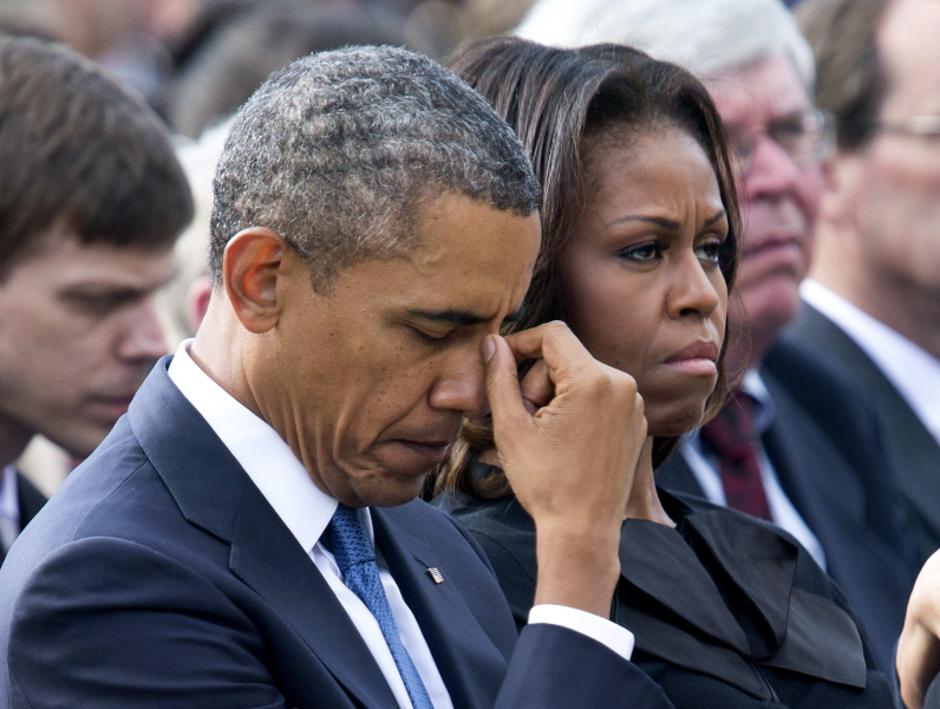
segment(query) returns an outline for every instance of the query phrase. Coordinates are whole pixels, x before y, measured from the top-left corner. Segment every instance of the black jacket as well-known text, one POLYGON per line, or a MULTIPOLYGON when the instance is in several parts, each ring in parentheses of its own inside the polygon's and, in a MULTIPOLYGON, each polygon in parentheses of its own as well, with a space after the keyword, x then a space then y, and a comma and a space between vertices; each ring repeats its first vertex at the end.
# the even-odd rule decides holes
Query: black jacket
MULTIPOLYGON (((635 663, 658 683, 677 708, 793 707, 883 708, 893 705, 888 678, 875 668, 852 610, 833 583, 794 539, 774 525, 700 500, 659 490, 665 508, 677 525, 676 529, 641 520, 625 521, 620 548, 622 575, 612 606, 612 618, 636 634, 635 663)), ((482 504, 462 495, 442 497, 439 503, 469 529, 487 552, 519 624, 523 624, 532 602, 536 570, 533 523, 513 497, 482 504)))

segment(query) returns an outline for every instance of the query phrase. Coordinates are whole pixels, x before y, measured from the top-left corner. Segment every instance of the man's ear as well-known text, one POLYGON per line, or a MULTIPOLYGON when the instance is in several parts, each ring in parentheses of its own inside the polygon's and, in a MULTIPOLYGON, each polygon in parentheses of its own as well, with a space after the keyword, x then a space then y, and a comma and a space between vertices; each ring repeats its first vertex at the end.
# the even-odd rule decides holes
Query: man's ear
POLYGON ((823 163, 823 169, 824 187, 820 204, 820 210, 819 215, 821 220, 833 224, 844 226, 847 218, 853 212, 854 188, 857 180, 860 166, 859 161, 855 156, 838 152, 823 163))
POLYGON ((223 288, 239 321, 250 332, 263 333, 275 326, 280 314, 280 307, 277 296, 278 278, 282 276, 284 261, 291 247, 276 233, 264 227, 251 227, 241 231, 231 238, 225 248, 222 267, 223 277, 223 288))
POLYGON ((185 316, 191 332, 195 333, 199 328, 208 310, 212 289, 211 278, 205 274, 195 279, 190 285, 185 296, 185 316))

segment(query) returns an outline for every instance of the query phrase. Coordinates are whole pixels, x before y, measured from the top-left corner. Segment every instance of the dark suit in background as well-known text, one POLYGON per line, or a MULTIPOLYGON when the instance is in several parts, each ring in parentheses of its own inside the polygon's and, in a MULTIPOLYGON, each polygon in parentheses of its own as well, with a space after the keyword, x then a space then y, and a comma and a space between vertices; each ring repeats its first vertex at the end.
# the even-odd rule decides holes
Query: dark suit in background
MULTIPOLYGON (((143 385, 128 413, 94 454, 74 472, 50 504, 19 539, 0 575, 0 685, 3 704, 18 707, 76 706, 89 707, 388 707, 396 704, 383 675, 340 604, 309 557, 224 446, 168 378, 164 359, 143 385)), ((668 706, 657 686, 637 668, 589 638, 557 626, 534 625, 518 636, 510 610, 484 557, 452 520, 418 500, 396 508, 372 509, 377 544, 421 628, 456 707, 668 706), (434 584, 428 567, 437 567, 446 581, 434 584)))
POLYGON ((21 528, 26 526, 46 503, 47 499, 32 483, 31 481, 21 474, 18 474, 17 485, 18 483, 18 501, 20 514, 21 528))
MULTIPOLYGON (((21 530, 28 524, 44 505, 47 499, 29 480, 18 471, 16 471, 17 497, 17 502, 19 514, 19 525, 21 530)), ((4 561, 7 550, 0 543, 0 565, 4 561)))
MULTIPOLYGON (((785 493, 818 540, 826 556, 827 571, 838 584, 861 619, 879 666, 886 670, 892 668, 894 647, 902 626, 907 599, 917 570, 910 543, 903 533, 897 513, 898 495, 876 421, 866 413, 864 402, 830 368, 803 357, 789 345, 781 342, 769 353, 760 374, 774 401, 776 416, 761 441, 785 493), (778 379, 778 372, 797 369, 813 394, 801 399, 778 379), (814 405, 813 397, 827 403, 831 410, 814 405)), ((680 452, 675 452, 657 472, 657 482, 669 489, 700 496, 704 493, 680 452)))
MULTIPOLYGON (((818 359, 838 368, 862 390, 881 419, 888 452, 902 497, 904 519, 907 535, 916 543, 918 559, 923 562, 940 544, 940 446, 885 374, 844 330, 804 301, 799 317, 784 333, 784 341, 804 352, 806 357, 818 359)), ((811 394, 807 389, 810 383, 791 370, 783 381, 796 396, 804 397, 811 394)), ((834 417, 836 411, 828 411, 834 417)))

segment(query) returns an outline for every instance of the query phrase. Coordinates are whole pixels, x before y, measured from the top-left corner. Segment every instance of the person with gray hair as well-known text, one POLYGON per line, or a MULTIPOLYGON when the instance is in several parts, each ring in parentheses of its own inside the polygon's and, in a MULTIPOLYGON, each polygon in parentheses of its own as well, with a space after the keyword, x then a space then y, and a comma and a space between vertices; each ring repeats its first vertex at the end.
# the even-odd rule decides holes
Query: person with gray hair
POLYGON ((501 323, 518 316, 539 248, 538 185, 520 142, 479 95, 430 59, 400 49, 368 47, 309 56, 272 75, 236 117, 218 165, 211 228, 212 295, 200 331, 157 365, 114 430, 20 537, 0 571, 0 699, 7 706, 366 707, 671 707, 657 685, 630 663, 634 635, 606 618, 619 572, 618 534, 647 430, 635 380, 596 361, 560 322, 499 338, 501 323), (416 498, 466 416, 480 416, 491 407, 507 475, 539 528, 539 580, 529 626, 518 635, 509 607, 482 552, 453 520, 416 498), (516 363, 524 358, 537 363, 520 383, 516 363))
POLYGON ((718 416, 683 441, 676 454, 659 468, 656 479, 665 487, 698 495, 772 521, 794 535, 841 586, 865 624, 879 666, 889 670, 916 564, 901 525, 895 475, 882 440, 883 424, 843 372, 827 363, 809 359, 793 343, 780 341, 780 333, 797 315, 801 306, 799 287, 811 263, 813 230, 822 184, 821 159, 829 155, 832 141, 830 122, 812 103, 813 57, 792 16, 778 0, 581 0, 539 0, 517 31, 526 38, 573 47, 604 41, 627 44, 687 67, 703 80, 722 117, 736 163, 736 175, 744 225, 740 260, 730 312, 729 371, 740 372, 740 384, 718 416), (786 385, 793 372, 807 384, 799 392, 786 385))

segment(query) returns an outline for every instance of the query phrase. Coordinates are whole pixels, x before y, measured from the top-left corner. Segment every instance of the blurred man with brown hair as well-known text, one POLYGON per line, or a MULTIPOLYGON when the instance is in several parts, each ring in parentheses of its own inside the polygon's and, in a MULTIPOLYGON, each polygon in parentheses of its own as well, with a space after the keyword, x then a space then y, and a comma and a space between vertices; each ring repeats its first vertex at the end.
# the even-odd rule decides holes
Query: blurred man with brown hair
POLYGON ((817 251, 810 277, 801 287, 804 309, 787 336, 805 349, 831 359, 865 389, 884 416, 908 515, 923 559, 940 545, 940 314, 940 72, 936 41, 940 28, 940 4, 932 0, 810 0, 800 5, 800 21, 816 53, 818 67, 817 102, 836 116, 838 147, 830 163, 817 226, 817 251))
POLYGON ((166 351, 151 296, 173 273, 173 242, 193 214, 188 185, 160 122, 141 100, 124 90, 91 63, 64 49, 32 39, 0 39, 0 151, 6 167, 0 176, 0 466, 2 470, 3 552, 35 511, 40 499, 11 465, 35 433, 40 433, 78 458, 90 454, 120 416, 155 359, 166 351))

